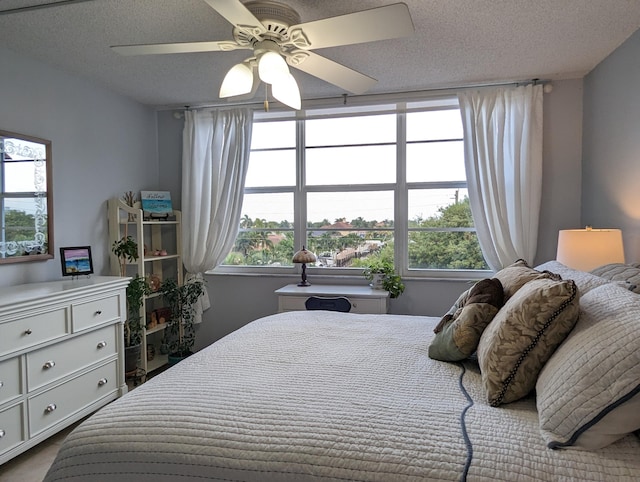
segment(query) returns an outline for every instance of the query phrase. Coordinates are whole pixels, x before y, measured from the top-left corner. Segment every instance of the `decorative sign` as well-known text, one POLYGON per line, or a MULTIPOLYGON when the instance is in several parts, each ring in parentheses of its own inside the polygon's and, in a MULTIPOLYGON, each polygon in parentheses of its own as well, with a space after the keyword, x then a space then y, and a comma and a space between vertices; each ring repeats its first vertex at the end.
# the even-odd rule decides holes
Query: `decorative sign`
POLYGON ((157 218, 165 218, 172 214, 173 214, 172 204, 170 192, 166 191, 141 191, 141 201, 144 217, 157 218))

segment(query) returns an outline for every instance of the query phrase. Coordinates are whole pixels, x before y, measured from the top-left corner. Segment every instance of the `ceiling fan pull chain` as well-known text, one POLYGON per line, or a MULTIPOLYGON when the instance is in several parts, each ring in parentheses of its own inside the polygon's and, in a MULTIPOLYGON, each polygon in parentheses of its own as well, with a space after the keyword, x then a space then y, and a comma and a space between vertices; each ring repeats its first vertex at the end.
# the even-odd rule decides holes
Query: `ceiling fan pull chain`
POLYGON ((268 92, 268 84, 265 84, 265 93, 264 108, 265 112, 269 112, 268 92))

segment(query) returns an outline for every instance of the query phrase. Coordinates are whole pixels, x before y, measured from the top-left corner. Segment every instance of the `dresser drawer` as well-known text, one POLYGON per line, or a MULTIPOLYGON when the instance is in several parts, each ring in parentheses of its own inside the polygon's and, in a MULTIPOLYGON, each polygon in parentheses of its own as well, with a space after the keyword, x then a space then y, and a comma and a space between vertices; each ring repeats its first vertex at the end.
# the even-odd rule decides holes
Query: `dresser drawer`
POLYGON ((20 357, 16 357, 0 362, 0 405, 22 394, 21 369, 20 357))
POLYGON ((73 331, 75 332, 101 324, 116 319, 120 318, 119 308, 120 304, 118 295, 105 298, 72 304, 73 331))
POLYGON ((113 324, 105 327, 39 350, 27 354, 27 379, 28 391, 30 392, 46 384, 68 375, 97 361, 105 359, 115 354, 117 347, 117 330, 113 324))
POLYGON ((117 390, 117 362, 115 361, 90 371, 52 389, 33 397, 28 400, 28 411, 30 435, 32 437, 87 406, 117 390))
POLYGON ((388 309, 387 303, 388 303, 387 298, 381 298, 377 299, 373 298, 349 298, 352 304, 351 313, 372 314, 387 313, 388 309))
POLYGON ((23 427, 24 413, 24 405, 20 404, 0 412, 0 454, 1 454, 13 448, 21 443, 25 440, 23 427))
POLYGON ((2 332, 0 339, 0 356, 13 352, 34 346, 38 344, 61 337, 68 333, 67 309, 64 305, 54 310, 42 313, 29 315, 4 323, 0 324, 0 332, 2 332))

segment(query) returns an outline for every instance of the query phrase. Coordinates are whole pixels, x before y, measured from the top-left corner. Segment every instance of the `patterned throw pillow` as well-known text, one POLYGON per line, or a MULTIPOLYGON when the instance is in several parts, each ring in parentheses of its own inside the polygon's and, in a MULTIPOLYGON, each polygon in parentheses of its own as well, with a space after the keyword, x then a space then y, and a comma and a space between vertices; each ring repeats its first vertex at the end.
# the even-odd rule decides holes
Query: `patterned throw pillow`
POLYGON ((511 265, 504 268, 495 274, 495 278, 499 279, 502 284, 504 292, 504 298, 505 302, 510 298, 523 286, 527 283, 535 279, 550 278, 558 279, 559 277, 553 273, 549 272, 541 272, 529 267, 525 260, 520 259, 511 265))
POLYGON ((536 279, 525 284, 507 301, 481 336, 477 351, 483 382, 489 404, 495 406, 517 400, 527 395, 535 386, 539 372, 549 358, 575 325, 579 312, 579 296, 575 283, 571 280, 536 279))
POLYGON ((434 331, 436 335, 429 347, 428 353, 430 358, 442 361, 457 361, 465 359, 475 352, 481 335, 484 330, 496 314, 503 303, 503 290, 499 280, 493 278, 479 281, 475 285, 460 296, 452 308, 442 319, 434 331))

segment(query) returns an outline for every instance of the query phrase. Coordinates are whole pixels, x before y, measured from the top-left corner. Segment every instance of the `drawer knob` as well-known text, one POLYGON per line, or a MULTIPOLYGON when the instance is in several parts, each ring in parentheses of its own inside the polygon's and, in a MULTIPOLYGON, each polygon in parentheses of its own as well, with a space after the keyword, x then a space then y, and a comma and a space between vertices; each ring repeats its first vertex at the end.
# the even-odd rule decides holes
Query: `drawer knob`
POLYGON ((102 311, 101 310, 97 310, 95 313, 96 317, 97 316, 102 314, 102 311))
POLYGON ((2 381, 0 381, 0 387, 1 389, 4 385, 4 382, 2 381))
POLYGON ((26 335, 30 335, 32 334, 32 330, 30 329, 28 329, 24 331, 25 336, 26 335))
POLYGON ((45 413, 51 413, 56 410, 57 407, 56 404, 52 403, 48 405, 47 406, 45 409, 45 413))
POLYGON ((107 342, 105 341, 100 341, 97 345, 97 349, 101 349, 106 347, 107 346, 107 342))
POLYGON ((107 384, 108 382, 107 378, 103 378, 98 381, 98 386, 103 386, 107 384))
POLYGON ((0 429, 0 439, 4 437, 5 435, 5 431, 2 429, 0 429))
POLYGON ((43 364, 43 369, 50 369, 54 367, 55 365, 55 361, 51 360, 48 361, 43 364))

